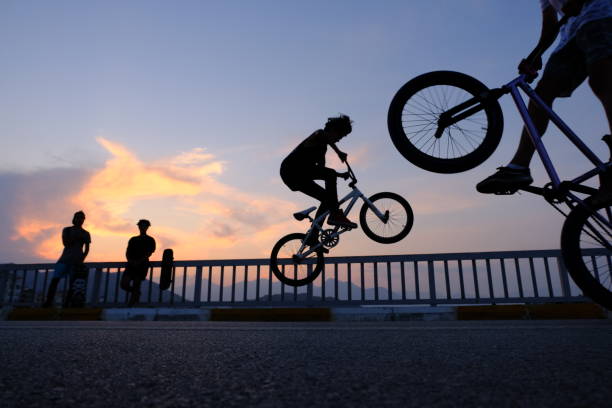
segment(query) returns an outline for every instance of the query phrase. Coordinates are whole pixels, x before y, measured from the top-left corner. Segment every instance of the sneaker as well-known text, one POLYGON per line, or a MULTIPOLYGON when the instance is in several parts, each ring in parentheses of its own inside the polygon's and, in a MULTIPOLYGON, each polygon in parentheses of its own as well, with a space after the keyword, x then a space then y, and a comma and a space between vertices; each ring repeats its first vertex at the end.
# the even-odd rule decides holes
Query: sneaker
POLYGON ((329 215, 327 222, 328 224, 334 226, 338 226, 353 229, 357 228, 358 226, 357 224, 351 221, 340 211, 334 211, 329 215))
POLYGON ((505 167, 499 167, 497 172, 477 184, 476 188, 478 192, 485 194, 513 194, 519 189, 530 185, 533 181, 528 168, 520 169, 505 167))

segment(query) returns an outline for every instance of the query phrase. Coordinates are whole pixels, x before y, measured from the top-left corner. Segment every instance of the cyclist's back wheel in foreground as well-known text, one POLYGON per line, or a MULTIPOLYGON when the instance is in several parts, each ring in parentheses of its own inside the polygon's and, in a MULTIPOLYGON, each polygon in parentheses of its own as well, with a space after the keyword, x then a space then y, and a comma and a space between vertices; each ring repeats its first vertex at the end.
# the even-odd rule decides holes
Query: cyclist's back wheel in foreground
MULTIPOLYGON (((315 280, 320 273, 324 266, 324 258, 322 250, 314 251, 306 257, 300 257, 296 256, 305 238, 305 234, 299 233, 293 233, 281 238, 275 245, 272 250, 270 261, 270 268, 275 276, 283 283, 290 286, 300 286, 308 284, 315 280)), ((303 253, 309 248, 307 246, 303 253)))
POLYGON ((385 219, 381 220, 374 212, 367 203, 364 203, 360 211, 360 224, 365 234, 371 239, 377 242, 386 244, 395 243, 406 237, 412 228, 414 219, 413 212, 409 204, 404 198, 397 194, 390 192, 383 192, 372 195, 369 199, 377 209, 385 215, 385 219))
POLYGON ((582 290, 584 294, 608 309, 612 311, 612 277, 611 272, 612 258, 612 230, 610 226, 612 219, 612 198, 598 199, 591 197, 585 201, 593 211, 577 205, 569 214, 563 226, 561 237, 561 248, 565 264, 574 281, 582 290))
POLYGON ((448 71, 436 71, 421 75, 407 82, 395 95, 390 105, 388 115, 388 129, 394 145, 406 159, 417 166, 429 171, 440 173, 457 173, 471 169, 482 163, 493 153, 500 141, 503 129, 503 116, 498 100, 490 98, 486 100, 480 99, 488 95, 489 89, 475 78, 458 72, 448 71), (442 114, 471 99, 472 103, 449 116, 454 118, 466 111, 473 110, 468 116, 449 125, 441 125, 440 119, 442 114))

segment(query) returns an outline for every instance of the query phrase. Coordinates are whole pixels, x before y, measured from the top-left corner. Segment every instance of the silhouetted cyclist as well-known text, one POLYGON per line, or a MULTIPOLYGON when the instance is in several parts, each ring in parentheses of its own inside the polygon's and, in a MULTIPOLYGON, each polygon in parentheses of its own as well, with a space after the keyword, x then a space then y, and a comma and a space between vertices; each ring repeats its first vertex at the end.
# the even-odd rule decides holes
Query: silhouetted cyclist
MULTIPOLYGON (((537 48, 547 49, 554 41, 557 35, 557 13, 562 13, 572 16, 562 28, 559 44, 550 57, 535 91, 550 107, 557 97, 570 97, 572 93, 588 76, 590 87, 602 103, 612 132, 612 0, 540 0, 542 11, 542 29, 537 48)), ((519 146, 511 162, 505 167, 500 167, 497 172, 479 183, 476 187, 478 192, 501 194, 513 191, 533 183, 529 168, 535 149, 524 127, 519 146)), ((549 121, 548 117, 534 102, 529 103, 529 112, 540 135, 544 134, 549 121)), ((531 55, 519 64, 519 72, 534 75, 542 66, 541 57, 535 58, 531 55)))
MULTIPOLYGON (((348 155, 336 148, 336 143, 352 131, 352 122, 347 115, 339 115, 341 116, 328 118, 324 128, 316 131, 298 145, 282 162, 280 172, 283 181, 292 191, 299 191, 320 201, 320 204, 315 217, 316 218, 329 209, 330 213, 327 221, 330 225, 356 228, 357 224, 350 221, 338 207, 337 189, 336 182, 337 177, 348 178, 348 173, 340 173, 333 169, 325 167, 325 156, 328 144, 335 151, 342 162, 346 161, 348 155), (313 180, 323 180, 325 184, 325 189, 318 184, 313 180)), ((317 244, 317 237, 312 234, 314 236, 308 244, 313 245, 317 244)))

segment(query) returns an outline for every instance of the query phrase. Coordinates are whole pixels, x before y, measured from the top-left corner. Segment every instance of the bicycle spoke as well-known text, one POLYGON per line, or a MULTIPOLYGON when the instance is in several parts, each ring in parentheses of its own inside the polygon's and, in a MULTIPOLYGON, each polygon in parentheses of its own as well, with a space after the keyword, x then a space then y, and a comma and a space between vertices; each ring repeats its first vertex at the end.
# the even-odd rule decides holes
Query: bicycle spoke
POLYGON ((406 136, 417 149, 432 157, 449 159, 463 157, 475 150, 481 145, 487 132, 487 118, 483 111, 478 112, 453 124, 444 130, 444 136, 438 139, 434 136, 438 126, 438 121, 441 113, 474 97, 461 88, 449 85, 439 85, 425 88, 413 95, 405 104, 402 113, 402 125, 406 136))

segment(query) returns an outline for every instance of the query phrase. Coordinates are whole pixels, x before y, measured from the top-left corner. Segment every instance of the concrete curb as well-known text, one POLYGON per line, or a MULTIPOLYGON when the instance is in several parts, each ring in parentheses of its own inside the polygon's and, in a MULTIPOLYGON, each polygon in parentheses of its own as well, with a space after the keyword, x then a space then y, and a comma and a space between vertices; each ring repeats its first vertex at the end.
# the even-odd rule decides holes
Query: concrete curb
POLYGON ((510 320, 541 319, 606 319, 609 315, 608 311, 599 305, 592 303, 570 303, 566 304, 543 304, 503 305, 469 306, 456 306, 457 320, 510 320))
POLYGON ((221 308, 211 309, 210 321, 214 321, 328 321, 332 320, 332 313, 330 308, 316 308, 311 308, 221 308))
POLYGON ((99 308, 16 308, 12 308, 7 314, 5 320, 33 321, 50 320, 56 320, 89 321, 101 320, 103 309, 99 308))
POLYGON ((332 321, 441 321, 456 320, 455 308, 447 306, 431 307, 403 307, 368 307, 346 308, 331 308, 332 321))
POLYGON ((102 313, 101 320, 110 321, 205 321, 210 320, 211 311, 207 309, 189 308, 180 309, 168 308, 116 308, 112 309, 105 309, 102 313))
POLYGON ((0 320, 92 320, 115 321, 290 321, 338 321, 342 322, 375 321, 439 321, 462 320, 515 320, 538 319, 601 319, 612 318, 612 313, 593 303, 572 303, 566 304, 440 306, 375 306, 320 308, 298 307, 293 308, 287 307, 234 308, 230 307, 212 308, 111 308, 105 309, 97 308, 67 309, 57 308, 20 308, 5 306, 0 309, 0 320))

